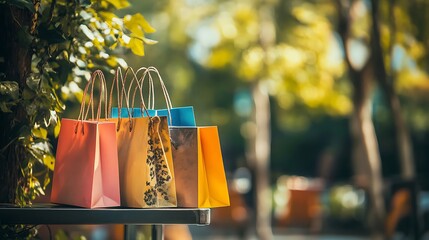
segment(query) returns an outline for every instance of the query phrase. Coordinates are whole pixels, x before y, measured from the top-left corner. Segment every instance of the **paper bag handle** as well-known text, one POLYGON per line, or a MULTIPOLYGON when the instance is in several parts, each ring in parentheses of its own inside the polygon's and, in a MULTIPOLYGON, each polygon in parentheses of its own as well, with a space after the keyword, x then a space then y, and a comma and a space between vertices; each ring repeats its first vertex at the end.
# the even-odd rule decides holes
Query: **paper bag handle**
MULTIPOLYGON (((169 118, 170 120, 170 125, 172 120, 170 110, 172 109, 172 105, 170 97, 167 89, 158 70, 155 67, 151 66, 147 68, 144 67, 139 69, 136 73, 137 73, 142 70, 145 70, 139 80, 139 84, 140 86, 139 88, 141 93, 147 74, 149 77, 149 87, 148 108, 150 109, 154 109, 155 102, 155 96, 154 85, 152 76, 149 72, 156 72, 162 89, 166 104, 169 118)), ((137 88, 135 88, 134 91, 133 96, 133 100, 132 105, 134 105, 135 93, 136 95, 137 88)))
MULTIPOLYGON (((122 71, 121 67, 118 67, 115 72, 114 78, 112 82, 112 86, 111 86, 109 99, 108 116, 111 117, 111 111, 113 99, 113 91, 115 88, 115 83, 116 85, 116 89, 118 106, 118 110, 117 131, 120 129, 122 120, 121 113, 124 95, 125 95, 126 99, 127 100, 127 94, 125 90, 125 84, 127 77, 126 79, 128 72, 128 68, 126 71, 124 75, 122 75, 122 71), (122 86, 122 89, 119 84, 119 79, 122 86), (121 91, 121 94, 118 93, 121 91)), ((129 102, 130 101, 126 101, 126 108, 128 112, 128 116, 130 123, 129 130, 132 131, 132 127, 133 127, 131 115, 129 108, 129 102)))
POLYGON ((97 111, 96 120, 98 122, 100 118, 101 114, 101 108, 103 99, 104 99, 105 107, 105 116, 107 119, 107 100, 106 83, 103 72, 100 70, 95 70, 92 74, 85 87, 82 98, 80 110, 78 118, 78 124, 76 124, 75 133, 77 133, 78 129, 79 122, 83 123, 82 124, 82 134, 84 134, 84 132, 83 121, 87 119, 89 112, 90 107, 91 105, 92 114, 92 118, 94 118, 93 100, 94 96, 94 83, 98 76, 99 80, 100 90, 100 95, 99 102, 97 107, 97 111), (90 97, 88 104, 88 109, 85 110, 86 101, 85 100, 87 94, 90 86, 91 86, 91 90, 90 97))

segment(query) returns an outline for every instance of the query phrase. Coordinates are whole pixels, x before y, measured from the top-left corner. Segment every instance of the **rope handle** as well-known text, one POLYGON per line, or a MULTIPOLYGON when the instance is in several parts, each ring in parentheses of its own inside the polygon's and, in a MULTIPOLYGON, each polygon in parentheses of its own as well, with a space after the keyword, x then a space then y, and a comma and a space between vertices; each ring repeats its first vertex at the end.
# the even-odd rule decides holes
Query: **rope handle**
POLYGON ((157 74, 159 82, 161 86, 163 92, 167 107, 167 109, 171 109, 173 108, 172 104, 168 91, 164 82, 162 78, 160 73, 159 73, 158 69, 153 66, 151 66, 148 68, 149 74, 149 81, 150 87, 152 90, 152 103, 151 107, 154 108, 155 99, 154 84, 153 79, 150 73, 150 72, 154 72, 157 74))
POLYGON ((150 117, 149 113, 145 104, 142 88, 140 84, 139 85, 139 80, 137 76, 138 73, 143 70, 144 70, 145 73, 148 70, 144 67, 139 68, 137 71, 134 71, 132 67, 130 67, 126 70, 132 73, 133 77, 127 92, 127 101, 128 103, 130 99, 129 99, 131 91, 133 88, 134 83, 136 83, 136 87, 134 87, 134 93, 132 98, 132 102, 131 106, 133 107, 134 106, 137 89, 139 89, 141 104, 140 108, 142 112, 144 111, 148 117, 150 117))
MULTIPOLYGON (((112 83, 112 86, 110 90, 109 105, 109 110, 108 115, 111 116, 111 112, 113 100, 113 92, 115 88, 116 83, 116 91, 118 102, 118 118, 117 131, 119 131, 121 123, 121 118, 122 120, 121 113, 122 109, 124 100, 126 105, 126 110, 128 113, 128 117, 131 123, 130 126, 130 132, 132 129, 132 125, 133 120, 132 119, 133 115, 130 109, 130 94, 129 94, 135 82, 137 87, 140 88, 140 86, 138 83, 138 79, 136 73, 132 67, 128 67, 122 75, 122 68, 118 67, 115 73, 115 77, 112 83), (126 90, 126 84, 129 80, 128 76, 131 76, 131 78, 128 90, 126 90), (119 84, 120 81, 121 87, 119 84)), ((140 96, 142 103, 141 107, 142 112, 145 111, 148 116, 150 116, 145 105, 144 98, 141 89, 140 92, 140 96)), ((146 68, 142 68, 138 69, 137 73, 142 70, 146 70, 146 68)), ((134 106, 134 99, 132 104, 134 106)))
POLYGON ((105 111, 105 118, 107 118, 107 102, 106 81, 103 72, 100 70, 95 70, 92 74, 85 87, 82 98, 80 110, 78 118, 78 123, 75 128, 75 134, 78 130, 79 122, 82 123, 82 134, 84 134, 84 128, 83 121, 87 119, 89 113, 90 107, 92 114, 91 116, 94 120, 94 108, 93 104, 94 100, 94 85, 98 76, 100 88, 100 96, 98 104, 97 109, 96 121, 98 122, 101 116, 101 109, 103 98, 105 105, 104 109, 105 111), (90 99, 89 97, 88 107, 85 113, 85 107, 86 103, 85 99, 88 92, 90 86, 91 86, 90 99))
MULTIPOLYGON (((172 122, 170 110, 172 109, 172 105, 170 97, 167 89, 158 70, 155 67, 151 66, 147 68, 143 67, 139 69, 136 73, 137 73, 142 70, 144 70, 144 71, 138 82, 140 91, 141 92, 143 88, 146 77, 147 76, 148 76, 149 86, 148 101, 148 105, 149 105, 148 109, 154 109, 155 101, 155 97, 154 82, 152 77, 151 72, 155 72, 157 74, 163 93, 167 108, 169 119, 169 123, 172 124, 172 122)), ((137 88, 135 88, 133 94, 133 100, 132 105, 134 105, 135 96, 137 91, 137 88)), ((128 94, 130 95, 131 87, 128 94)))

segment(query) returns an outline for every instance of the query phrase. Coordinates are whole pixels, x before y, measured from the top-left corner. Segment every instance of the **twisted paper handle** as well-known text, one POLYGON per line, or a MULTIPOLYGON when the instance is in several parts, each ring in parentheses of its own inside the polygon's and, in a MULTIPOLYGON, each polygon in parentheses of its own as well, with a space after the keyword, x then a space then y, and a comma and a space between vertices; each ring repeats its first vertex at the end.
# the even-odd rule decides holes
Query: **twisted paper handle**
POLYGON ((93 105, 94 97, 94 83, 97 78, 97 76, 100 81, 100 97, 97 109, 96 121, 98 122, 101 116, 101 109, 103 98, 105 105, 104 109, 105 111, 105 116, 107 119, 107 100, 106 83, 103 72, 100 70, 95 70, 92 74, 85 87, 82 98, 80 110, 78 118, 78 122, 75 128, 75 134, 78 131, 79 121, 82 125, 82 135, 84 132, 83 121, 87 119, 91 105, 92 119, 94 119, 94 109, 93 105), (85 113, 85 100, 87 94, 90 86, 91 86, 90 98, 88 103, 88 107, 85 113))

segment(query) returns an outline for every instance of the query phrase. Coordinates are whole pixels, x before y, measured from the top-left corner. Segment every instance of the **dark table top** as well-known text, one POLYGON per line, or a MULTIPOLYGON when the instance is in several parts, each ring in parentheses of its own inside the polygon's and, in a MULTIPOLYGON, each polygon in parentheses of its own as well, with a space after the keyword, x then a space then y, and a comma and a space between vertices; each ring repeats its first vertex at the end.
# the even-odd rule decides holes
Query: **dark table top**
POLYGON ((152 225, 163 224, 177 224, 200 225, 206 225, 210 224, 210 209, 188 208, 156 208, 148 209, 126 208, 102 208, 90 209, 46 203, 47 204, 34 204, 30 207, 18 207, 8 204, 0 204, 0 225, 5 224, 29 224, 33 225, 46 224, 72 224, 77 225, 84 224, 135 224, 140 225, 148 224, 152 225))

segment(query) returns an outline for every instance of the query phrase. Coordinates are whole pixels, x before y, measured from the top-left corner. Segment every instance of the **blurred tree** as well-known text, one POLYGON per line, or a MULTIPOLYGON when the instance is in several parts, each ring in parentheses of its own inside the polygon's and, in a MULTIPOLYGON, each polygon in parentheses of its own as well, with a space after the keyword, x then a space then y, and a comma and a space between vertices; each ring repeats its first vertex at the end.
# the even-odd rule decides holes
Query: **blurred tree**
POLYGON ((381 38, 381 20, 383 16, 378 2, 372 1, 371 15, 372 21, 372 26, 371 30, 373 37, 371 48, 375 56, 374 63, 377 67, 374 72, 376 79, 386 95, 387 100, 392 116, 392 121, 394 122, 399 157, 401 168, 401 178, 404 180, 415 180, 415 162, 412 150, 412 145, 408 128, 405 122, 402 114, 401 105, 397 91, 394 85, 396 78, 396 72, 392 69, 388 69, 385 63, 386 59, 392 59, 393 49, 398 43, 396 37, 397 32, 396 25, 396 18, 394 12, 397 7, 395 1, 396 0, 392 0, 387 7, 388 8, 388 12, 384 18, 387 19, 387 26, 388 30, 391 34, 390 40, 383 49, 381 38))
POLYGON ((384 219, 384 215, 383 182, 380 156, 377 139, 372 119, 372 90, 374 85, 372 81, 375 63, 373 62, 375 57, 370 50, 365 49, 366 55, 356 57, 352 55, 350 44, 353 40, 365 48, 367 43, 374 40, 371 34, 367 34, 366 29, 371 29, 371 23, 364 9, 363 2, 359 1, 347 2, 344 7, 341 1, 338 1, 339 6, 338 10, 340 14, 339 23, 339 31, 344 45, 345 57, 348 66, 350 79, 354 87, 353 101, 354 105, 354 110, 351 119, 351 127, 353 139, 353 147, 352 152, 355 174, 357 177, 358 184, 367 189, 369 194, 369 224, 375 238, 382 238, 384 219), (364 26, 352 28, 354 25, 364 24, 364 26))
MULTIPOLYGON (((339 23, 339 31, 344 46, 350 79, 354 86, 354 113, 352 117, 352 133, 355 140, 354 156, 355 169, 357 176, 366 181, 365 185, 368 190, 370 199, 369 224, 375 238, 382 238, 385 215, 383 193, 383 181, 381 163, 377 141, 373 124, 371 107, 373 98, 372 90, 376 80, 385 95, 387 104, 391 113, 391 121, 393 122, 400 164, 400 175, 403 180, 416 180, 412 145, 407 125, 404 119, 399 98, 395 84, 403 79, 403 74, 411 70, 414 74, 407 76, 408 81, 415 78, 416 72, 408 67, 398 68, 398 63, 404 59, 398 59, 398 49, 407 49, 416 51, 421 45, 409 30, 412 14, 409 7, 409 3, 396 4, 396 1, 386 1, 382 2, 376 1, 367 2, 363 1, 338 1, 339 23), (353 52, 352 44, 360 46, 362 52, 360 57, 353 52), (410 44, 410 39, 415 42, 410 44), (384 62, 389 62, 388 66, 384 62)), ((404 51, 402 57, 408 58, 414 63, 418 58, 411 59, 414 51, 404 51)), ((408 87, 414 88, 417 82, 424 84, 425 80, 421 81, 408 82, 408 87)))
MULTIPOLYGON (((294 147, 284 147, 289 139, 276 140, 276 146, 283 148, 274 150, 276 155, 271 157, 274 166, 314 167, 308 160, 332 145, 338 149, 343 147, 330 138, 344 140, 346 133, 338 136, 340 118, 350 117, 353 139, 353 144, 365 147, 369 151, 353 151, 364 157, 359 161, 355 156, 356 176, 364 172, 363 178, 378 209, 382 208, 382 161, 389 165, 395 165, 396 154, 380 155, 381 151, 400 151, 402 176, 413 176, 412 146, 407 136, 407 125, 411 126, 416 133, 427 128, 426 111, 422 107, 427 100, 422 96, 427 93, 428 79, 423 66, 428 63, 424 49, 426 25, 422 24, 428 4, 381 1, 372 8, 370 1, 276 1, 244 0, 224 1, 220 0, 208 1, 195 0, 171 1, 166 0, 158 2, 150 16, 161 35, 157 38, 166 40, 144 60, 165 70, 178 103, 186 102, 195 105, 199 122, 219 124, 226 149, 245 150, 236 140, 242 137, 246 142, 247 149, 255 150, 254 138, 258 137, 252 108, 263 102, 254 100, 255 88, 264 90, 270 97, 271 122, 275 124, 271 135, 292 138, 294 134, 305 133, 300 142, 314 141, 315 132, 327 135, 319 138, 327 142, 306 145, 297 158, 288 158, 286 152, 294 147), (337 119, 330 125, 330 130, 323 132, 316 126, 308 130, 309 126, 328 118, 337 119), (389 125, 396 126, 397 147, 390 148, 390 138, 384 133, 391 130, 389 125), (399 99, 408 105, 406 109, 399 108, 399 99), (374 119, 382 126, 378 129, 371 123, 374 119), (268 45, 261 40, 273 37, 268 45), (386 97, 386 104, 378 96, 386 97), (344 24, 349 31, 344 33, 344 24), (401 123, 401 115, 406 117, 401 123), (376 132, 384 134, 377 137, 376 132)), ((381 210, 373 226, 382 224, 383 218, 381 210)), ((241 161, 240 154, 236 152, 235 156, 241 161)), ((299 171, 309 174, 309 169, 299 171)))
MULTIPOLYGON (((129 2, 124 0, 80 1, 50 0, 1 0, 0 5, 0 26, 3 32, 0 38, 0 119, 2 127, 0 141, 0 202, 14 203, 22 206, 29 204, 39 195, 44 194, 44 189, 50 183, 49 170, 53 170, 55 161, 49 139, 59 133, 59 115, 65 108, 64 101, 72 99, 81 99, 82 93, 79 85, 84 84, 83 79, 88 79, 91 71, 97 67, 109 71, 119 65, 126 66, 124 60, 114 55, 120 49, 130 49, 135 55, 144 56, 144 44, 153 44, 152 40, 145 38, 145 33, 155 32, 141 14, 127 15, 120 19, 113 11, 129 6, 129 2)), ((13 238, 18 237, 11 235, 0 235, 4 238, 13 238)))
MULTIPOLYGON (((269 95, 274 96, 280 104, 280 116, 274 119, 285 129, 295 129, 304 123, 304 129, 308 124, 311 114, 306 115, 292 109, 310 108, 315 116, 326 111, 333 115, 345 115, 350 111, 351 105, 348 97, 348 87, 345 81, 340 79, 341 84, 335 85, 334 80, 342 75, 341 57, 338 53, 331 55, 336 43, 325 12, 313 14, 309 9, 296 3, 261 1, 221 1, 217 3, 200 1, 172 1, 160 3, 158 13, 151 15, 157 28, 166 35, 157 38, 166 39, 151 57, 146 59, 165 67, 169 79, 173 79, 170 84, 182 95, 172 99, 183 99, 187 92, 196 92, 193 96, 198 118, 199 109, 205 112, 205 116, 217 116, 212 119, 206 117, 207 120, 226 127, 228 121, 232 121, 231 117, 225 118, 220 117, 235 112, 221 112, 208 106, 219 106, 219 100, 232 102, 229 96, 235 92, 240 104, 235 113, 245 118, 229 125, 233 127, 241 123, 241 132, 247 142, 248 164, 256 174, 256 183, 257 225, 259 237, 267 239, 271 236, 271 208, 266 199, 271 199, 270 188, 270 168, 271 116, 269 95), (293 12, 285 17, 304 22, 310 26, 298 25, 291 27, 284 18, 284 12, 293 7, 293 12), (188 72, 195 68, 199 75, 198 81, 188 72), (222 78, 215 78, 206 72, 218 71, 222 78), (196 65, 183 61, 187 54, 196 65), (315 45, 313 39, 319 39, 323 42, 315 45), (249 103, 244 96, 249 96, 254 99, 249 103), (207 69, 205 73, 199 70, 200 66, 207 69), (212 85, 207 78, 215 79, 212 85), (231 82, 234 78, 242 81, 231 82), (337 63, 332 65, 331 59, 337 63), (287 31, 292 35, 283 34, 287 31), (160 51, 166 51, 164 56, 160 51), (286 115, 284 110, 290 110, 286 115)), ((226 139, 224 146, 234 146, 235 141, 226 139)), ((333 7, 325 6, 326 11, 333 11, 333 7)), ((136 62, 128 58, 130 63, 136 62)), ((227 108, 232 105, 222 105, 227 108)))
MULTIPOLYGON (((221 4, 217 13, 208 18, 220 39, 210 48, 206 59, 200 63, 210 68, 219 69, 231 69, 235 76, 251 88, 254 109, 253 114, 244 124, 244 136, 247 142, 247 153, 248 164, 255 174, 256 230, 261 239, 271 239, 270 226, 271 205, 266 202, 271 195, 268 187, 270 183, 270 158, 271 128, 270 124, 271 110, 268 94, 275 98, 283 110, 289 110, 307 107, 315 114, 319 111, 329 111, 334 115, 346 114, 351 109, 346 92, 337 91, 333 88, 335 76, 342 72, 341 66, 333 66, 325 60, 330 59, 329 50, 325 46, 332 46, 333 37, 329 24, 325 16, 326 12, 313 13, 304 5, 300 5, 296 2, 246 1, 235 1, 221 4), (301 24, 291 25, 283 19, 285 10, 293 9, 287 17, 300 21, 301 24), (315 44, 314 39, 319 39, 321 43, 315 44)), ((284 120, 300 114, 299 111, 281 111, 275 120, 287 128, 294 128, 303 122, 298 120, 289 125, 285 124, 284 120)), ((329 6, 325 6, 325 10, 329 12, 329 6)))

